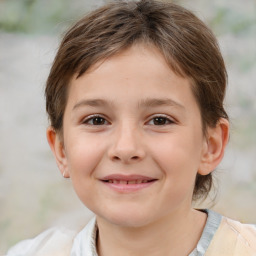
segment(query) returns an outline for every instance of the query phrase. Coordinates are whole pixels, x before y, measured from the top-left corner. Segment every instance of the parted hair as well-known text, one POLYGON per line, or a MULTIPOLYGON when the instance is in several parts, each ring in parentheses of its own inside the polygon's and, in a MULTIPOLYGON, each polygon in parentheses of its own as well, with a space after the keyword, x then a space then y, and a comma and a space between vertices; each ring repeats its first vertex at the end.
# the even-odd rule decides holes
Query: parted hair
MULTIPOLYGON (((207 135, 207 127, 215 127, 220 119, 228 117, 223 105, 227 81, 227 74, 225 66, 216 38, 207 26, 191 12, 176 4, 152 0, 141 0, 139 1, 117 1, 108 4, 88 14, 71 27, 64 36, 53 63, 47 82, 45 91, 46 101, 46 108, 51 125, 58 133, 62 134, 63 124, 63 118, 67 101, 70 81, 75 76, 80 77, 94 64, 121 52, 137 43, 151 45, 159 50, 172 70, 178 75, 190 79, 193 93, 200 110, 204 135, 207 135)), ((193 200, 207 196, 213 184, 212 173, 204 176, 197 174, 194 190, 193 200)))

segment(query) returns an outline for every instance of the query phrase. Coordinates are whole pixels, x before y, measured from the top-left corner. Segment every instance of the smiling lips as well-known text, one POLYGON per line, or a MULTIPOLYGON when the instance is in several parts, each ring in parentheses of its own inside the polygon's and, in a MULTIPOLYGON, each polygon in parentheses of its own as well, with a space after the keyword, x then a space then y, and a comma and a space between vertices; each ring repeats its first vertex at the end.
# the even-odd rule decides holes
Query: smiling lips
POLYGON ((128 181, 124 180, 108 180, 104 181, 107 182, 117 184, 137 184, 150 182, 147 180, 132 180, 128 181))
POLYGON ((100 180, 103 182, 108 186, 116 191, 121 192, 132 192, 140 190, 149 186, 153 184, 157 179, 150 177, 138 175, 123 175, 116 174, 112 175, 109 175, 100 180))

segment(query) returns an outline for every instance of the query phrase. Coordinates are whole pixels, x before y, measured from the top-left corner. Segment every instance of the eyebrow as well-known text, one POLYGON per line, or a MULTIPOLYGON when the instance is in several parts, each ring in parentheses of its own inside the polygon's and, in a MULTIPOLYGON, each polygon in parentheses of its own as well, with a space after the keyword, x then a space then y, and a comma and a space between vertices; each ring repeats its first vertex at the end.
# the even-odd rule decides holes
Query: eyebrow
POLYGON ((90 99, 86 100, 82 100, 76 104, 75 105, 73 108, 73 110, 83 106, 87 106, 96 107, 101 106, 105 107, 109 105, 112 105, 112 101, 111 103, 108 103, 108 101, 101 99, 90 99))
POLYGON ((181 104, 169 98, 148 98, 144 100, 143 100, 139 103, 139 107, 143 107, 146 108, 150 107, 167 106, 171 106, 180 108, 185 109, 185 107, 181 104))
MULTIPOLYGON (((138 104, 138 108, 145 108, 163 106, 170 106, 177 107, 183 109, 185 109, 185 107, 181 104, 171 99, 167 98, 148 98, 141 100, 138 104)), ((102 99, 89 99, 85 100, 81 100, 80 102, 76 103, 72 110, 74 110, 80 107, 86 106, 97 107, 101 106, 102 107, 106 107, 110 105, 114 105, 113 102, 114 101, 109 101, 102 99)))

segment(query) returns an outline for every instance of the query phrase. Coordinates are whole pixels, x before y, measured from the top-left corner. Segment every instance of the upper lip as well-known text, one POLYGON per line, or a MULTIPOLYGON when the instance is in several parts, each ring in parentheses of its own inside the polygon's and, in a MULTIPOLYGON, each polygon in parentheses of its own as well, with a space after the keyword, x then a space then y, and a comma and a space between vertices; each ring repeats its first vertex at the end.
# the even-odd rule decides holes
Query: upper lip
POLYGON ((100 180, 104 181, 109 180, 116 180, 125 181, 142 180, 155 180, 157 179, 152 177, 146 176, 133 174, 131 175, 116 174, 113 174, 106 176, 100 179, 100 180))

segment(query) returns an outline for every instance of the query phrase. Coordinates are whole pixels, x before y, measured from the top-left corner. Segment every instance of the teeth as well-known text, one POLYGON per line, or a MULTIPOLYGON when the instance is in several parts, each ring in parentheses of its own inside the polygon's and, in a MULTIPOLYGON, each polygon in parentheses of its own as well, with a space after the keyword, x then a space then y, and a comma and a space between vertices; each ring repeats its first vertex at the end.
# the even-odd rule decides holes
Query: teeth
POLYGON ((122 180, 108 180, 109 183, 120 184, 138 184, 150 182, 147 180, 132 180, 128 181, 122 180))
POLYGON ((129 180, 127 184, 134 184, 138 183, 134 180, 131 180, 130 182, 129 180))

